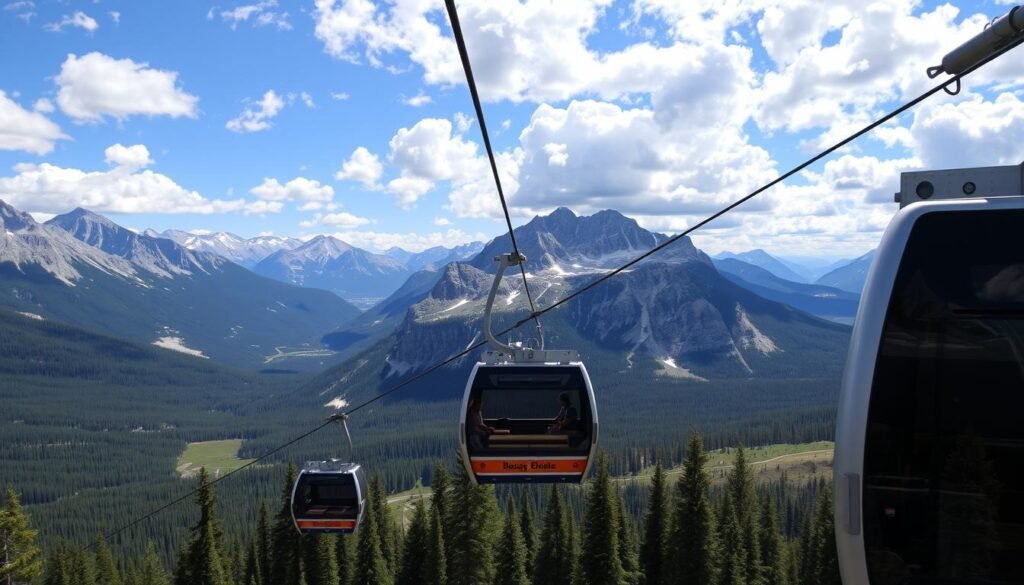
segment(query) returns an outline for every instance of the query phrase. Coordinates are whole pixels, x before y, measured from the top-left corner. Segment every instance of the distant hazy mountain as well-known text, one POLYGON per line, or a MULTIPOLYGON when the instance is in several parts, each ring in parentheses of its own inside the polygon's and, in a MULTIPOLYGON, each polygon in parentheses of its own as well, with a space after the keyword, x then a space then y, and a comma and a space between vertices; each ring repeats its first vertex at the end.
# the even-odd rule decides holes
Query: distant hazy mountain
POLYGON ((843 265, 836 268, 819 278, 815 283, 860 294, 865 284, 867 274, 877 250, 873 250, 843 265))
POLYGON ((146 230, 145 235, 170 239, 191 250, 212 253, 245 267, 250 268, 273 253, 282 250, 290 250, 302 245, 302 241, 294 238, 275 236, 260 236, 246 239, 228 232, 220 232, 209 234, 195 234, 178 230, 168 230, 158 233, 153 230, 146 230))
POLYGON ((437 270, 449 263, 466 260, 476 255, 484 246, 484 242, 472 242, 451 248, 440 246, 433 247, 417 253, 410 252, 398 247, 393 247, 383 253, 384 255, 401 262, 406 268, 412 271, 427 270, 437 270))
POLYGON ((239 366, 262 367, 265 358, 293 348, 317 349, 320 337, 355 317, 359 311, 334 295, 282 284, 259 276, 216 255, 189 250, 171 240, 134 233, 101 216, 81 209, 56 217, 45 224, 37 224, 30 216, 0 202, 0 281, 0 307, 115 335, 205 356, 239 366))
POLYGON ((810 272, 807 268, 796 263, 773 256, 761 249, 757 249, 739 253, 724 252, 714 257, 718 259, 735 258, 748 264, 762 268, 782 279, 797 283, 807 283, 811 281, 810 272))
MULTIPOLYGON (((820 376, 825 369, 837 375, 849 329, 760 296, 720 275, 705 254, 686 239, 543 317, 548 347, 575 347, 591 358, 599 357, 601 370, 648 379, 702 380, 772 376, 820 376), (810 364, 805 352, 830 352, 826 363, 810 364)), ((382 326, 389 317, 397 323, 371 348, 321 377, 323 381, 340 379, 345 372, 370 367, 359 379, 386 385, 442 360, 482 339, 480 321, 495 265, 492 257, 510 249, 507 235, 492 241, 470 262, 448 264, 435 281, 423 279, 404 296, 393 299, 393 310, 372 320, 382 326)), ((665 240, 666 236, 644 230, 633 220, 611 210, 583 218, 561 208, 550 215, 536 218, 515 231, 521 250, 527 255, 531 289, 539 307, 546 306, 589 282, 609 268, 665 240)), ((529 314, 521 278, 509 270, 496 303, 496 330, 529 314)), ((418 392, 448 398, 462 391, 457 382, 473 359, 465 359, 452 366, 451 383, 431 384, 418 392)), ((536 335, 528 325, 511 337, 522 340, 536 335)), ((341 344, 355 342, 351 328, 335 339, 341 344)), ((344 385, 332 384, 331 392, 345 393, 344 385)))
POLYGON ((252 267, 256 273, 284 282, 310 288, 318 288, 331 291, 345 299, 382 298, 397 290, 411 273, 401 262, 385 255, 375 254, 355 247, 334 237, 320 235, 291 250, 279 250, 252 267))
POLYGON ((845 322, 849 322, 855 317, 860 295, 835 288, 821 285, 798 283, 783 279, 761 267, 750 264, 736 258, 723 258, 714 260, 714 265, 722 275, 737 284, 765 298, 784 303, 798 309, 823 318, 845 322))

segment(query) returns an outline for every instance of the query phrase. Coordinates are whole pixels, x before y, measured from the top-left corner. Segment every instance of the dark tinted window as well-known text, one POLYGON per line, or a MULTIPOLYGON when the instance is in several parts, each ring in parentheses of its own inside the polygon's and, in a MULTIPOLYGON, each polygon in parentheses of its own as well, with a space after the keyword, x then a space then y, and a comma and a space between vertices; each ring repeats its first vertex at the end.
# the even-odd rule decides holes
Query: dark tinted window
POLYGON ((929 214, 917 221, 901 262, 887 314, 871 395, 864 463, 864 535, 872 583, 1024 583, 1024 293, 1024 212, 985 211, 929 214))
POLYGON ((471 453, 496 450, 512 455, 522 452, 536 452, 557 455, 556 451, 588 452, 590 445, 592 410, 584 379, 578 367, 570 366, 550 366, 546 367, 481 367, 474 381, 466 421, 467 443, 471 453), (474 427, 479 417, 474 408, 477 404, 483 405, 480 411, 487 424, 497 429, 495 435, 487 435, 474 427), (569 400, 563 408, 562 395, 569 400), (561 415, 564 419, 556 425, 556 420, 561 415))
POLYGON ((352 513, 358 507, 358 499, 354 477, 348 474, 326 476, 304 475, 300 482, 296 494, 295 508, 297 513, 304 515, 336 515, 340 513, 352 513))

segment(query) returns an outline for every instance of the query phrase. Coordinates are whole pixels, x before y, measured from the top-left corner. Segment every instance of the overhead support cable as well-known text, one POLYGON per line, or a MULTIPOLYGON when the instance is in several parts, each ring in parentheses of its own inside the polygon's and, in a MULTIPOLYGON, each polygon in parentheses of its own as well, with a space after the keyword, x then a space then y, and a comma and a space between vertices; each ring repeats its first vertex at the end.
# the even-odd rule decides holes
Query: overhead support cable
POLYGON ((520 259, 519 266, 523 280, 524 288, 530 306, 531 316, 535 322, 541 350, 544 346, 544 333, 527 280, 525 268, 525 257, 521 253, 519 249, 502 185, 485 120, 481 102, 477 88, 454 0, 446 0, 446 6, 453 32, 456 41, 477 117, 480 129, 504 215, 514 254, 520 259))

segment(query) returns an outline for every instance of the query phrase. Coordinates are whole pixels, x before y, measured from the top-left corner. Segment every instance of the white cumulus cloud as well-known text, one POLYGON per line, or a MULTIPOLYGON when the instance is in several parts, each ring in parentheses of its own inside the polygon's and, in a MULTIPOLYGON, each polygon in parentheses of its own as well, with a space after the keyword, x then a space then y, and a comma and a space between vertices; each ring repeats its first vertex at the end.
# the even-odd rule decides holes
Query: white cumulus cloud
POLYGON ((69 27, 80 28, 90 33, 98 29, 99 25, 96 20, 81 11, 77 11, 70 15, 64 15, 60 21, 44 25, 44 29, 50 32, 60 32, 69 27))
POLYGON ((108 147, 105 151, 105 159, 108 164, 128 171, 132 171, 150 166, 153 162, 146 146, 138 144, 127 147, 119 143, 108 147))
POLYGON ((100 122, 106 116, 121 120, 133 115, 183 117, 196 117, 198 98, 179 88, 177 84, 178 76, 177 72, 153 69, 146 63, 137 63, 129 59, 115 59, 102 53, 92 52, 81 57, 69 54, 55 80, 58 86, 57 104, 65 114, 79 122, 100 122))
POLYGON ((237 117, 228 121, 225 125, 227 129, 237 133, 249 133, 265 130, 271 127, 270 120, 277 116, 284 107, 285 102, 274 90, 268 90, 259 102, 247 108, 237 117))
POLYGON ((382 176, 383 168, 378 156, 370 152, 367 148, 360 146, 355 149, 349 158, 342 165, 341 170, 336 173, 335 178, 339 180, 352 180, 360 182, 368 189, 374 190, 379 188, 378 182, 382 176))
POLYGON ((0 150, 19 150, 41 155, 47 154, 53 150, 56 142, 69 138, 61 130, 59 126, 41 113, 46 111, 37 107, 37 113, 25 109, 6 95, 4 91, 0 90, 0 150))
POLYGON ((318 181, 302 177, 297 177, 283 184, 275 178, 265 178, 261 184, 251 189, 250 193, 260 199, 268 201, 300 201, 329 202, 334 198, 334 188, 328 185, 323 185, 318 181))
POLYGON ((39 164, 22 163, 15 166, 15 176, 0 177, 0 198, 19 208, 30 212, 61 213, 79 206, 106 213, 188 213, 205 214, 241 211, 245 204, 244 200, 212 200, 178 184, 168 176, 122 164, 126 162, 138 162, 145 147, 115 147, 107 150, 106 156, 117 166, 107 171, 88 171, 45 163, 39 164))
MULTIPOLYGON (((239 25, 251 21, 256 27, 273 26, 281 30, 291 30, 293 27, 289 21, 289 14, 285 11, 277 11, 278 2, 274 0, 267 0, 253 4, 240 5, 230 9, 220 11, 221 20, 229 24, 232 30, 236 29, 239 25)), ((212 20, 214 13, 212 8, 208 13, 208 18, 212 20)))

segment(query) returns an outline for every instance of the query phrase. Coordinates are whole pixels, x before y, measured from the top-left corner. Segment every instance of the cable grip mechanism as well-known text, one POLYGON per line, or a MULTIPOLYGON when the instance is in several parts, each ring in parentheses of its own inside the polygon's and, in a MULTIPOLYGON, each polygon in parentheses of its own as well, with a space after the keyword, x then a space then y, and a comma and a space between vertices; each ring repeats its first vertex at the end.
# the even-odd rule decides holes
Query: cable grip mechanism
POLYGON ((516 252, 503 254, 494 258, 498 263, 498 268, 487 299, 483 325, 485 339, 498 351, 510 356, 514 355, 515 349, 509 345, 504 344, 495 338, 492 332, 491 318, 494 301, 504 273, 509 266, 518 266, 526 261, 526 257, 523 254, 516 252))
POLYGON ((348 445, 348 462, 353 462, 353 445, 350 432, 347 423, 349 415, 345 413, 337 413, 332 415, 327 418, 327 422, 335 422, 340 423, 341 426, 348 445))

